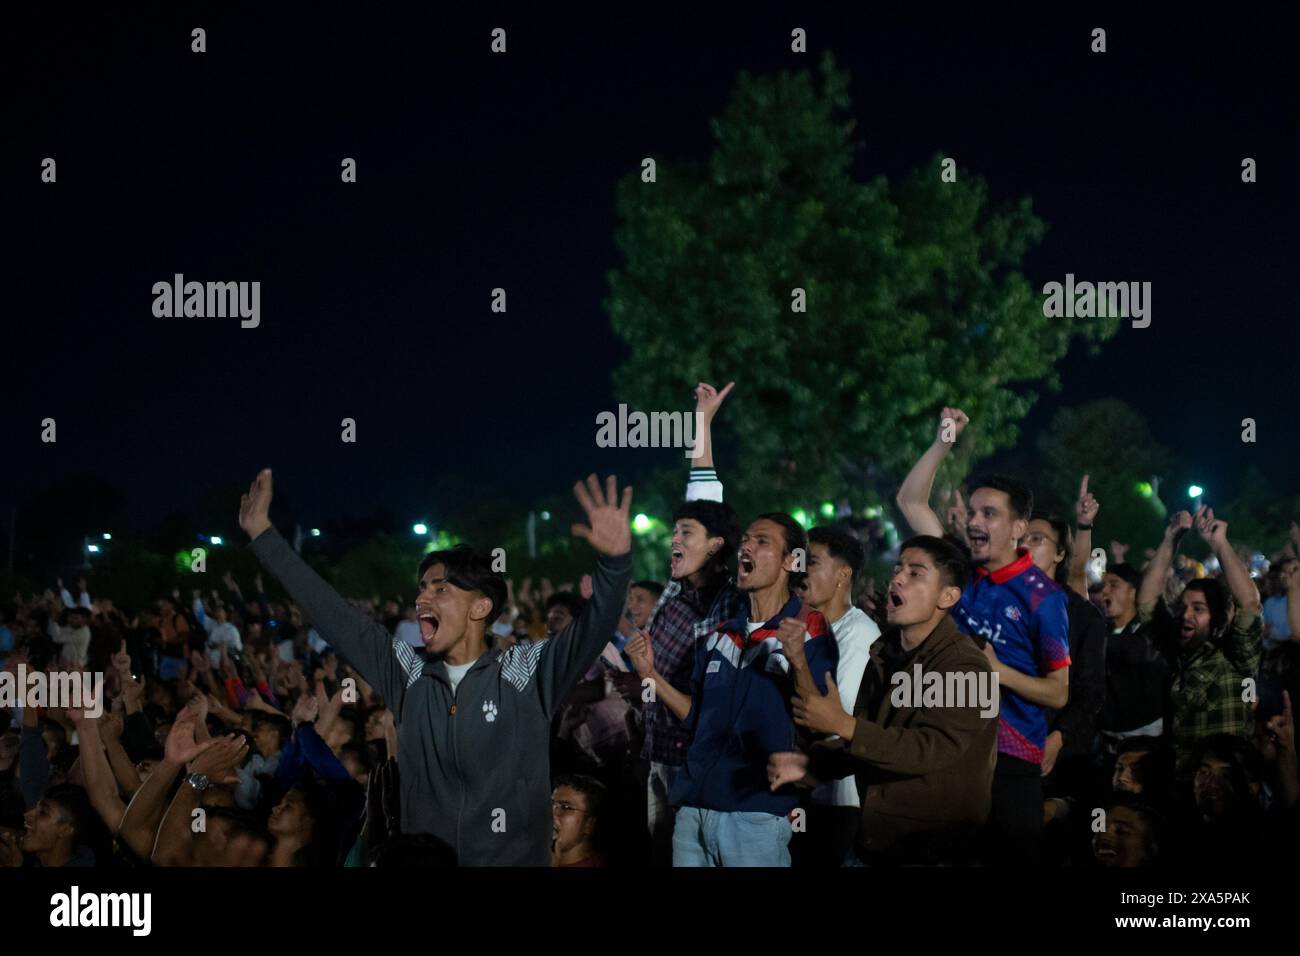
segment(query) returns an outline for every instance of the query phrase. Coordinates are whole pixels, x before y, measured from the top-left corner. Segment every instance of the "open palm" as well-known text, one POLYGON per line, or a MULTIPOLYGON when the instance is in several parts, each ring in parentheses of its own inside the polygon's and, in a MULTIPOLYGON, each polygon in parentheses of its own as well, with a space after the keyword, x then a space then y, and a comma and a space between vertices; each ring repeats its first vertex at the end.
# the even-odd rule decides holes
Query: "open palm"
POLYGON ((273 492, 271 469, 262 469, 250 485, 248 493, 241 496, 239 519, 240 526, 253 540, 270 527, 269 512, 273 492))
POLYGON ((595 473, 574 484, 573 492, 585 512, 588 524, 572 524, 571 531, 574 536, 583 538, 599 553, 610 556, 616 556, 628 553, 632 547, 629 518, 632 490, 631 486, 624 488, 620 502, 615 475, 608 476, 603 490, 595 473))

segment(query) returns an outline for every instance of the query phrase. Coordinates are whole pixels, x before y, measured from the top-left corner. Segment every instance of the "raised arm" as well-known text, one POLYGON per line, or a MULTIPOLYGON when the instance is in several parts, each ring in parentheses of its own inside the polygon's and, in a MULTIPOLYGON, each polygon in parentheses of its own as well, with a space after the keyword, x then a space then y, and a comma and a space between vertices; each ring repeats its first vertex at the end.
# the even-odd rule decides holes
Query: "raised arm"
POLYGON ((735 384, 730 382, 720 393, 711 384, 700 382, 696 388, 696 420, 699 430, 696 450, 700 453, 691 459, 685 496, 685 501, 704 500, 723 501, 723 487, 717 476, 712 451, 712 421, 725 398, 735 384))
POLYGON ((1300 643, 1300 561, 1296 561, 1289 566, 1285 583, 1288 619, 1291 642, 1300 643))
POLYGON ((1239 614, 1259 615, 1261 608, 1261 602, 1258 590, 1246 566, 1229 542, 1226 534, 1227 522, 1216 519, 1212 508, 1204 506, 1197 510, 1196 525, 1198 533, 1209 546, 1219 561, 1239 614))
POLYGON ((1182 537, 1192 526, 1192 515, 1185 510, 1177 512, 1171 516, 1160 544, 1143 574, 1137 597, 1139 614, 1144 617, 1148 617, 1163 594, 1165 580, 1182 537))
POLYGON ((941 463, 951 452, 959 435, 969 422, 968 416, 958 408, 946 407, 942 410, 935 440, 908 473, 896 497, 896 502, 909 525, 915 533, 941 537, 944 533, 942 523, 929 505, 934 479, 941 463))
POLYGON ((1075 507, 1076 531, 1068 581, 1070 588, 1083 597, 1088 598, 1087 566, 1091 558, 1092 536, 1093 526, 1100 507, 1095 497, 1088 489, 1089 475, 1085 474, 1082 479, 1075 507))
POLYGON ((264 468, 250 486, 249 492, 241 498, 240 525, 252 540, 252 549, 262 565, 278 579, 328 642, 350 660, 369 683, 378 687, 383 698, 399 713, 407 682, 407 666, 414 663, 413 654, 405 662, 382 623, 368 619, 361 611, 346 601, 299 556, 269 522, 269 509, 272 498, 272 472, 264 468))
POLYGON ((88 716, 86 712, 70 707, 68 714, 78 729, 79 752, 86 791, 93 807, 110 831, 115 834, 120 828, 125 810, 125 806, 119 795, 118 790, 99 731, 99 720, 88 716))
POLYGON ((138 858, 149 861, 152 857, 161 820, 166 808, 168 794, 185 764, 214 744, 212 740, 199 744, 194 739, 197 711, 187 707, 180 712, 168 735, 164 749, 164 758, 137 791, 127 807, 121 823, 119 836, 138 858))
POLYGON ((608 476, 603 489, 594 473, 574 484, 573 492, 586 515, 588 524, 573 524, 572 535, 585 539, 597 553, 598 559, 593 578, 593 596, 577 619, 557 636, 540 644, 513 648, 510 653, 526 661, 529 654, 536 654, 536 677, 543 706, 548 715, 555 712, 584 673, 594 662, 616 629, 631 577, 631 539, 629 518, 632 490, 630 486, 624 489, 620 499, 615 476, 608 476))

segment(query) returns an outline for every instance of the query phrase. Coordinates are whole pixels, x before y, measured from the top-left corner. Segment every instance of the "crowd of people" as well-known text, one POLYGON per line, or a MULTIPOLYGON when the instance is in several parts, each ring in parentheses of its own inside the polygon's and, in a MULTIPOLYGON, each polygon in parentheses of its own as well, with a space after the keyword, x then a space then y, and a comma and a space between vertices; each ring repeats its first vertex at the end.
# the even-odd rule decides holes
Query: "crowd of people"
POLYGON ((176 589, 146 608, 122 610, 83 579, 0 605, 3 671, 103 673, 102 697, 73 706, 21 704, 0 709, 0 866, 873 866, 904 865, 1131 866, 1226 865, 1248 849, 1296 840, 1300 782, 1292 704, 1300 671, 1300 527, 1280 534, 1265 570, 1254 574, 1212 508, 1174 512, 1161 542, 1138 562, 1116 541, 1109 563, 1093 557, 1093 532, 1106 513, 1083 477, 1072 515, 1036 510, 1031 488, 1006 474, 977 478, 941 519, 930 507, 935 475, 969 421, 961 409, 944 408, 933 442, 898 489, 897 504, 913 535, 898 546, 893 574, 879 586, 863 579, 867 552, 859 530, 837 523, 805 529, 788 514, 769 511, 742 525, 712 464, 711 425, 732 386, 696 389, 702 443, 674 517, 667 580, 631 580, 630 490, 592 476, 573 487, 587 521, 573 529, 596 553, 592 573, 575 584, 507 580, 484 554, 463 546, 424 556, 412 602, 345 599, 313 571, 268 520, 273 477, 262 471, 240 503, 240 525, 284 598, 271 598, 260 573, 247 596, 230 574, 219 589, 176 589), (1179 552, 1193 533, 1214 556, 1202 565, 1179 552))

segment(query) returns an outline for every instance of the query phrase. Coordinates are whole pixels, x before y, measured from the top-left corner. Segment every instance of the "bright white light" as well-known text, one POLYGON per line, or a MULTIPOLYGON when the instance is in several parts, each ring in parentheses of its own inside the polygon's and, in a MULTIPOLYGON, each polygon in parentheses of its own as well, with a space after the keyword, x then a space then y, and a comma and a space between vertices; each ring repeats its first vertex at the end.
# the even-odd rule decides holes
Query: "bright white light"
POLYGON ((213 536, 210 540, 213 545, 222 545, 223 541, 220 536, 213 536))
POLYGON ((416 523, 411 530, 417 535, 424 535, 428 533, 428 528, 426 524, 422 523, 416 523))
POLYGON ((318 537, 322 534, 319 528, 312 528, 310 534, 314 537, 318 537))
POLYGON ((93 544, 88 546, 88 551, 91 553, 99 553, 100 549, 99 546, 93 544))
POLYGON ((1192 484, 1188 489, 1188 495, 1192 498, 1200 498, 1203 494, 1203 489, 1198 485, 1192 484))
POLYGON ((107 541, 107 540, 111 540, 112 536, 110 533, 103 533, 102 538, 107 541))

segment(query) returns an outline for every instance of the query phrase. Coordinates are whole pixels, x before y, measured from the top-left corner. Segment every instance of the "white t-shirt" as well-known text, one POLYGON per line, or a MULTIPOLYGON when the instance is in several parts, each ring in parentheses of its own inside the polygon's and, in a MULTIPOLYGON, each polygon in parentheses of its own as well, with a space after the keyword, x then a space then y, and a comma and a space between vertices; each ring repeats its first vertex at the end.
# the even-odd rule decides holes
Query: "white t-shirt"
POLYGON ((453 693, 455 693, 459 684, 464 676, 475 662, 473 661, 460 665, 453 665, 444 662, 453 693))
MULTIPOLYGON (((831 625, 839 656, 836 671, 836 683, 839 690, 841 705, 846 712, 852 714, 869 657, 870 647, 880 636, 880 630, 874 621, 855 605, 831 625)), ((814 802, 836 806, 860 806, 860 798, 854 777, 850 775, 818 787, 813 794, 814 802)))

